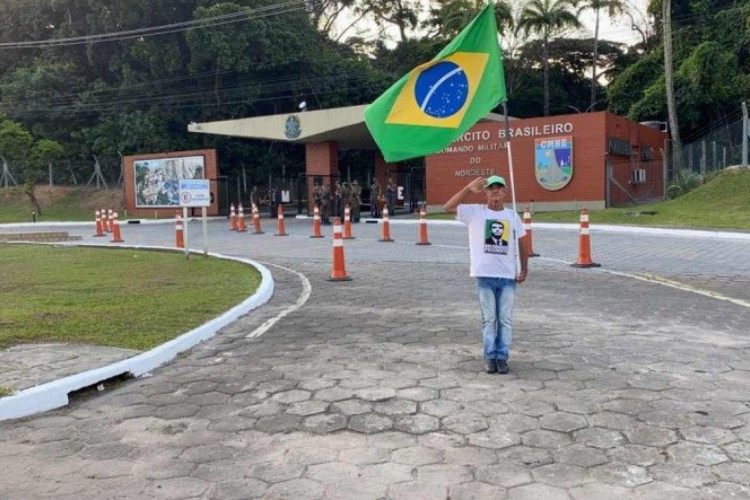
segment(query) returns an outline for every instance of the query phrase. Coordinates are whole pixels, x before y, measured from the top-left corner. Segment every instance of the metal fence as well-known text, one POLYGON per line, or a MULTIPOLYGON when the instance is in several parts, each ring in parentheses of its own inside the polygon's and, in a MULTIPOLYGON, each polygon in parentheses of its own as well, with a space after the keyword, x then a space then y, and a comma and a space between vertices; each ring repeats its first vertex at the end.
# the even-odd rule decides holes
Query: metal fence
POLYGON ((743 109, 741 114, 737 112, 724 124, 713 129, 696 139, 684 143, 680 151, 673 151, 669 157, 668 170, 668 180, 672 181, 682 172, 687 171, 704 176, 708 173, 736 165, 748 165, 748 130, 749 132, 747 110, 743 109))

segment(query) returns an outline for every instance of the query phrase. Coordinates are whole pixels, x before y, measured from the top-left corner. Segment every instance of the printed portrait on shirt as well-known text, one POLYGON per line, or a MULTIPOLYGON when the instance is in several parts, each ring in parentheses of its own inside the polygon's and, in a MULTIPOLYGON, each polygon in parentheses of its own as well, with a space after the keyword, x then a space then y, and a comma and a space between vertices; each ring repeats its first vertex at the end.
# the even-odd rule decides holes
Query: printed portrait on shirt
POLYGON ((508 254, 508 245, 510 224, 508 220, 500 219, 489 219, 485 221, 485 230, 484 234, 485 238, 484 249, 484 253, 501 254, 508 254))

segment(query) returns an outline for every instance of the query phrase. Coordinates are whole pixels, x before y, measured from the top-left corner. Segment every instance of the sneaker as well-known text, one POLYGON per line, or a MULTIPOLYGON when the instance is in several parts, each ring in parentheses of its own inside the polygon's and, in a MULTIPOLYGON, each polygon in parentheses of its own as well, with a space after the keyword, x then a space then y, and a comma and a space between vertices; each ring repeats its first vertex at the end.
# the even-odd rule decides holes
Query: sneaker
POLYGON ((496 362, 494 359, 487 359, 486 362, 486 372, 489 373, 494 373, 497 371, 497 367, 496 362))
POLYGON ((497 372, 501 374, 505 374, 509 372, 509 367, 507 362, 508 361, 500 359, 496 360, 496 368, 497 372))

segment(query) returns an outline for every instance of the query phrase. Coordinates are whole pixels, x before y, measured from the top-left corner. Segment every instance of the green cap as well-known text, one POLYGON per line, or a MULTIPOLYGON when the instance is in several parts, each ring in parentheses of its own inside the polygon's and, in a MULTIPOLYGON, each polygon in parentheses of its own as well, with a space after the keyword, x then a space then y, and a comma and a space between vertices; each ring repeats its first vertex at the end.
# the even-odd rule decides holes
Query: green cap
POLYGON ((485 183, 484 187, 487 188, 494 184, 499 184, 504 187, 506 186, 506 183, 504 178, 500 176, 495 175, 488 177, 485 183))

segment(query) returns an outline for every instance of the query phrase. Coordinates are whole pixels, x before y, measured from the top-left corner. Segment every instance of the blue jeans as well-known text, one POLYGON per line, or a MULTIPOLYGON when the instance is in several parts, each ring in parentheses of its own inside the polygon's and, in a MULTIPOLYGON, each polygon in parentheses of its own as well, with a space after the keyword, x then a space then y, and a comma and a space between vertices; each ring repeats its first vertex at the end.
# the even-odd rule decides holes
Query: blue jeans
POLYGON ((516 284, 516 279, 479 277, 476 281, 481 313, 481 325, 484 349, 484 358, 488 360, 492 359, 507 360, 509 355, 509 350, 512 339, 512 320, 514 299, 516 284))

